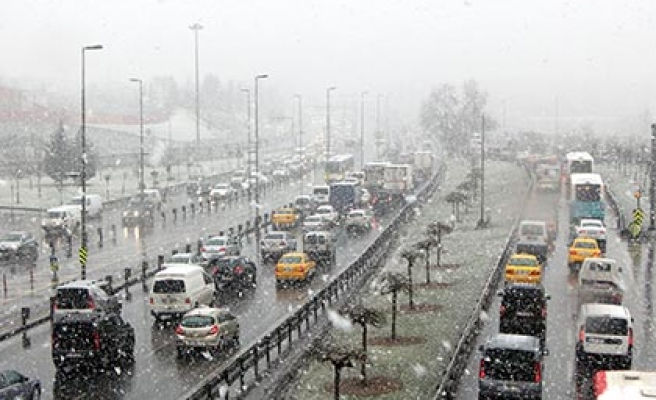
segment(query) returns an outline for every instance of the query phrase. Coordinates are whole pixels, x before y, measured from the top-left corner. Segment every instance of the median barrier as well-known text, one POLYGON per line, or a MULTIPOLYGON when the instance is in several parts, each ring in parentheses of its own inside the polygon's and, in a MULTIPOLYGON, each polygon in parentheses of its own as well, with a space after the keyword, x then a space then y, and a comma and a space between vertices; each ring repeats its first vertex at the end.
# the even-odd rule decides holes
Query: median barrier
MULTIPOLYGON (((326 318, 319 318, 319 314, 325 317, 327 310, 326 303, 330 306, 336 302, 347 300, 349 296, 355 293, 354 288, 361 287, 386 259, 396 232, 401 224, 413 211, 413 206, 405 205, 381 234, 344 270, 300 308, 283 319, 273 328, 260 337, 248 348, 241 351, 186 394, 183 398, 191 400, 212 399, 220 398, 229 399, 233 394, 242 398, 247 390, 261 380, 262 375, 281 363, 286 353, 292 351, 294 344, 294 332, 296 332, 296 341, 300 340, 304 334, 312 331, 316 325, 326 324, 326 318), (271 351, 273 347, 278 348, 274 359, 271 351), (231 387, 238 382, 238 388, 231 387), (283 344, 287 345, 284 353, 283 344)), ((427 184, 419 191, 433 190, 431 184, 427 184)), ((431 181, 441 178, 441 169, 431 181)))

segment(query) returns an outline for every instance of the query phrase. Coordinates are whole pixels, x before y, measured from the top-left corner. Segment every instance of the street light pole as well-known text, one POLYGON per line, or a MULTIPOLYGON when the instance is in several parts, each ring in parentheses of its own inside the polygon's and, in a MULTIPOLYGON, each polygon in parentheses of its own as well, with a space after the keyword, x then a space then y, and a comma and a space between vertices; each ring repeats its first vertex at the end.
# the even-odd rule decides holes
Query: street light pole
POLYGON ((139 99, 140 121, 140 180, 139 184, 141 201, 143 202, 145 183, 144 145, 144 135, 143 112, 143 80, 136 78, 131 78, 130 81, 138 83, 139 87, 139 99))
POLYGON ((361 93, 361 106, 360 110, 361 124, 360 152, 360 171, 364 170, 364 151, 365 129, 364 127, 365 123, 365 113, 364 109, 365 105, 365 97, 369 92, 365 91, 361 93))
POLYGON ((90 45, 82 47, 81 55, 82 59, 81 72, 81 169, 80 173, 82 189, 81 226, 81 244, 79 254, 79 259, 81 267, 81 279, 86 280, 86 270, 87 246, 88 242, 86 220, 86 165, 87 161, 86 148, 86 110, 85 87, 85 54, 87 50, 101 50, 103 45, 90 45))
POLYGON ((656 161, 656 124, 651 124, 651 155, 650 178, 649 198, 650 202, 650 225, 648 229, 653 234, 656 229, 656 161))
POLYGON ((325 159, 326 163, 330 158, 331 143, 330 120, 330 93, 337 88, 334 85, 326 89, 326 155, 325 159))
POLYGON ((382 144, 382 134, 380 122, 380 111, 381 99, 384 95, 379 93, 376 97, 376 150, 377 160, 381 159, 380 149, 382 144))
POLYGON ((304 174, 303 167, 304 169, 303 158, 303 141, 302 134, 303 136, 302 100, 302 96, 299 94, 295 94, 294 96, 298 101, 298 109, 299 131, 299 159, 301 164, 300 173, 300 195, 303 195, 304 178, 304 174))
MULTIPOLYGON (((241 88, 241 91, 246 93, 247 107, 247 155, 246 178, 247 180, 250 179, 251 173, 251 166, 252 160, 251 156, 252 150, 251 125, 251 106, 250 89, 241 88)), ((250 187, 247 191, 248 200, 249 208, 251 203, 252 197, 250 187)))
POLYGON ((485 225, 485 200, 484 196, 485 192, 485 184, 484 186, 485 178, 485 115, 481 115, 481 142, 480 161, 481 165, 480 169, 481 173, 481 189, 480 216, 479 225, 482 229, 485 225))
POLYGON ((188 27, 194 32, 195 48, 195 100, 196 122, 196 154, 199 154, 200 148, 200 121, 199 98, 199 53, 198 36, 198 32, 204 28, 200 23, 196 23, 188 27))
POLYGON ((255 230, 256 232, 256 240, 257 256, 259 260, 260 254, 260 213, 259 190, 260 190, 259 183, 260 183, 259 178, 259 89, 258 84, 259 80, 269 78, 266 74, 256 75, 254 81, 254 112, 255 134, 254 141, 255 139, 255 171, 256 175, 255 184, 255 200, 256 222, 255 230))

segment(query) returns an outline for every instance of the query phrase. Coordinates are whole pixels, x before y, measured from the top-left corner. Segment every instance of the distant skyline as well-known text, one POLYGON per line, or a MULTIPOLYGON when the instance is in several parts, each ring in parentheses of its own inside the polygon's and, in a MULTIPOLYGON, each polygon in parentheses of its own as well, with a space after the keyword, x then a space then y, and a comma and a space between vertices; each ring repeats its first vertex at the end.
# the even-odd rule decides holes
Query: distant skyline
POLYGON ((0 46, 3 50, 0 81, 25 87, 40 86, 73 97, 79 90, 80 50, 83 45, 101 44, 106 48, 86 58, 88 83, 99 85, 125 82, 134 75, 147 81, 155 76, 171 75, 182 84, 192 80, 194 71, 192 24, 198 22, 205 27, 199 32, 201 74, 214 73, 222 79, 251 83, 253 75, 265 72, 271 76, 263 88, 273 87, 292 101, 292 93, 303 93, 310 103, 322 103, 326 86, 336 85, 341 95, 364 92, 389 94, 390 106, 406 119, 416 121, 419 106, 433 86, 443 82, 457 83, 475 78, 489 94, 487 111, 501 122, 504 102, 508 127, 545 130, 568 129, 588 124, 600 131, 643 130, 645 122, 639 119, 648 110, 654 114, 656 51, 656 2, 646 0, 623 2, 608 0, 540 0, 466 1, 334 0, 115 0, 102 2, 90 0, 3 0, 0 4, 0 46))

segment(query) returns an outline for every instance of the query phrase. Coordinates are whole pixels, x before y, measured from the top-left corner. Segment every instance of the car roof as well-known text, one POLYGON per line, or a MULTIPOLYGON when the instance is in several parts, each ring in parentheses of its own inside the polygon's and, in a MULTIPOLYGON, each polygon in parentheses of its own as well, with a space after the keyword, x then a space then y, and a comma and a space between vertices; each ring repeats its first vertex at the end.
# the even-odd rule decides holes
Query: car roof
POLYGON ((178 276, 186 276, 198 270, 203 271, 202 266, 190 264, 192 265, 175 265, 167 268, 157 273, 155 277, 163 277, 175 275, 178 276))
POLYGON ((229 240, 230 238, 229 236, 223 235, 211 235, 206 239, 216 239, 229 240))
POLYGON ((100 280, 78 280, 70 282, 58 286, 58 289, 63 288, 84 288, 95 287, 99 288, 104 285, 108 285, 108 282, 103 280, 99 281, 100 280))
POLYGON ((615 259, 608 258, 594 257, 588 257, 584 260, 584 263, 596 262, 599 263, 616 264, 617 263, 615 259))
POLYGON ((584 218, 580 220, 580 223, 589 222, 599 223, 599 224, 603 225, 603 222, 597 219, 587 218, 589 219, 584 218))
POLYGON ((212 314, 226 313, 230 313, 230 311, 226 308, 220 308, 212 307, 200 306, 184 314, 186 315, 183 316, 205 315, 212 314))
POLYGON ((631 316, 627 308, 621 305, 608 304, 594 303, 586 303, 581 306, 581 314, 585 314, 587 316, 604 316, 606 315, 615 317, 619 317, 626 318, 631 316))
POLYGON ((498 334, 487 340, 485 347, 487 349, 492 348, 496 348, 531 351, 535 351, 540 349, 540 344, 539 339, 533 336, 510 334, 498 334))

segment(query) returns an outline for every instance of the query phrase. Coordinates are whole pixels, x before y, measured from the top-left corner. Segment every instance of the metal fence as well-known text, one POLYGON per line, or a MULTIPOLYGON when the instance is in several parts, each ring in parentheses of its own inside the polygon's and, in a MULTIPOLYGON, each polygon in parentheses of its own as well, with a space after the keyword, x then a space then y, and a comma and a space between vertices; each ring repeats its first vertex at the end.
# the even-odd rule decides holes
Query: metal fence
MULTIPOLYGON (((252 346, 242 351, 190 391, 184 398, 191 400, 214 399, 228 399, 241 396, 246 392, 248 387, 255 384, 283 358, 285 353, 293 348, 295 341, 299 341, 303 334, 309 332, 325 318, 327 309, 338 301, 360 287, 368 273, 376 270, 390 251, 390 242, 403 223, 407 221, 414 211, 414 204, 408 204, 402 208, 388 226, 369 247, 362 252, 352 264, 300 308, 257 340, 252 346)), ((435 190, 444 171, 441 167, 428 183, 417 194, 417 198, 424 199, 435 190)))

